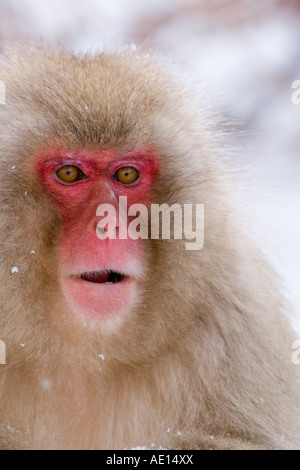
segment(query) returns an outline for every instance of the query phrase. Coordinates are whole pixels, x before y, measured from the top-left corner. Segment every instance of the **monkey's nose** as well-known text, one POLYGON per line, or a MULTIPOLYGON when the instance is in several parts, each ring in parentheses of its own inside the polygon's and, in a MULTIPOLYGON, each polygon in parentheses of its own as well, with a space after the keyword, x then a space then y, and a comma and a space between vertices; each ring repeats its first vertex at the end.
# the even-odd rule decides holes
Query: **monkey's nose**
POLYGON ((119 227, 119 218, 117 214, 116 216, 112 216, 96 217, 94 223, 95 232, 100 240, 104 234, 105 238, 113 238, 113 239, 117 238, 117 235, 119 227))
POLYGON ((96 231, 97 231, 102 234, 105 234, 107 231, 107 227, 98 227, 96 224, 96 231))

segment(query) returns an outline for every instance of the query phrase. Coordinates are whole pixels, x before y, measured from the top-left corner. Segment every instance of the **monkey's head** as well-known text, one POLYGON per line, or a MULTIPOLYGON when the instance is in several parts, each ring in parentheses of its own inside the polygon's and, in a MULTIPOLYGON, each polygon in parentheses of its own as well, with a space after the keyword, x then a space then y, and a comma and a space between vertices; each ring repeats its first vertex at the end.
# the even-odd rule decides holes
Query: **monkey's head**
POLYGON ((146 58, 127 52, 90 58, 76 58, 63 52, 34 51, 20 54, 10 53, 0 64, 1 79, 6 83, 6 104, 1 106, 1 213, 2 235, 6 240, 1 252, 2 290, 7 312, 4 329, 11 336, 12 324, 25 315, 28 330, 18 331, 18 341, 29 342, 30 335, 43 344, 46 331, 68 340, 82 338, 115 345, 110 339, 117 333, 119 348, 112 347, 111 355, 134 357, 134 350, 141 357, 141 350, 156 352, 162 344, 180 337, 193 325, 190 304, 195 286, 203 281, 193 272, 198 260, 197 252, 186 250, 183 240, 151 240, 150 206, 154 204, 203 204, 210 177, 210 166, 208 162, 208 142, 204 125, 199 136, 199 124, 184 95, 161 70, 146 58), (110 211, 115 215, 114 222, 99 224, 110 211), (130 225, 136 229, 136 236, 127 236, 130 225), (15 290, 21 293, 16 304, 15 290), (122 212, 120 201, 126 205, 122 212), (144 236, 137 235, 144 229, 144 236), (149 342, 150 349, 143 346, 149 342))
POLYGON ((67 53, 36 49, 18 53, 8 52, 0 62, 0 78, 6 85, 6 104, 0 106, 0 338, 7 346, 7 363, 1 371, 1 403, 0 436, 6 448, 8 431, 13 426, 28 443, 25 447, 42 445, 50 448, 104 448, 130 448, 138 442, 165 442, 166 429, 184 430, 184 441, 169 441, 168 448, 211 448, 211 436, 215 434, 214 448, 222 448, 225 439, 230 438, 226 448, 241 447, 235 438, 255 443, 268 442, 272 448, 282 447, 285 435, 297 435, 298 382, 290 358, 291 333, 282 314, 282 303, 269 268, 239 228, 239 219, 230 206, 223 170, 214 148, 210 120, 201 118, 189 104, 185 94, 160 67, 141 55, 127 51, 114 54, 77 58, 67 53), (198 205, 205 206, 205 237, 203 249, 197 241, 198 205), (158 213, 158 207, 175 211, 171 222, 158 213))

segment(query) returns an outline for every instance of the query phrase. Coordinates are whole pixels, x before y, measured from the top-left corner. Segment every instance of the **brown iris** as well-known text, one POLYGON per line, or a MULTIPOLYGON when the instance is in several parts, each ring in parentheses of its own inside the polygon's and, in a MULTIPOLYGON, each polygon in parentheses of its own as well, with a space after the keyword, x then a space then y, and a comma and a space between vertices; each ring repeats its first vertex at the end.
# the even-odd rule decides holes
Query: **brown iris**
POLYGON ((66 165, 62 167, 56 172, 57 177, 62 181, 66 183, 72 183, 77 181, 81 179, 83 175, 83 174, 79 168, 73 165, 66 165))
POLYGON ((130 184, 134 182, 138 179, 139 175, 139 173, 134 167, 126 166, 121 168, 115 173, 115 176, 116 180, 124 184, 130 184))

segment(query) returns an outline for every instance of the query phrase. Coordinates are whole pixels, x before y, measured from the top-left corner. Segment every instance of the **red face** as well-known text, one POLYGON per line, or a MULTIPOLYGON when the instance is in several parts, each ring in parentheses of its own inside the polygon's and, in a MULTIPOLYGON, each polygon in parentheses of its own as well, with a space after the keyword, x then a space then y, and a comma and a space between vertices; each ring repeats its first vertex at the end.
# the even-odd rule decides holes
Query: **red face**
POLYGON ((61 221, 63 229, 59 245, 60 267, 60 279, 63 292, 72 309, 87 320, 103 320, 127 312, 136 296, 136 281, 144 273, 142 240, 118 239, 118 218, 116 222, 116 239, 101 240, 97 235, 97 225, 101 218, 96 215, 98 206, 102 204, 112 204, 118 214, 119 196, 127 196, 128 207, 137 202, 149 206, 151 193, 158 167, 158 163, 153 151, 144 148, 124 154, 119 154, 111 150, 95 153, 82 150, 72 152, 66 151, 43 151, 39 153, 38 163, 38 172, 51 202, 61 221))

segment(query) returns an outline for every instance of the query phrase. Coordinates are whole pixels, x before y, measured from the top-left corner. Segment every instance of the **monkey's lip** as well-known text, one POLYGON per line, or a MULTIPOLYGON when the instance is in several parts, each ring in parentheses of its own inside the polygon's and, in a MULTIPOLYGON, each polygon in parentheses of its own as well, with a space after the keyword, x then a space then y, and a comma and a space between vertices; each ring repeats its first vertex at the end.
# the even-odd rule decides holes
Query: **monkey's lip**
POLYGON ((135 277, 114 270, 107 269, 103 270, 87 271, 75 275, 73 274, 62 277, 62 287, 66 298, 71 305, 73 311, 78 313, 86 319, 101 322, 107 319, 126 312, 134 297, 136 281, 135 277))
POLYGON ((124 280, 128 277, 124 274, 120 272, 112 270, 102 270, 98 271, 90 271, 82 273, 79 276, 75 276, 75 278, 80 279, 84 281, 99 284, 113 284, 118 283, 124 280))

